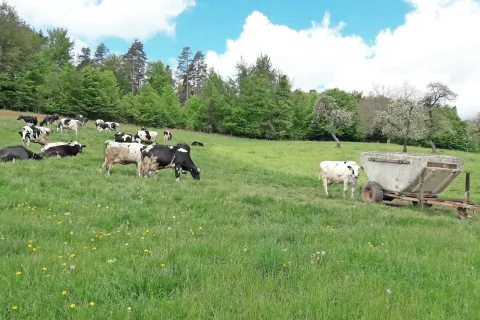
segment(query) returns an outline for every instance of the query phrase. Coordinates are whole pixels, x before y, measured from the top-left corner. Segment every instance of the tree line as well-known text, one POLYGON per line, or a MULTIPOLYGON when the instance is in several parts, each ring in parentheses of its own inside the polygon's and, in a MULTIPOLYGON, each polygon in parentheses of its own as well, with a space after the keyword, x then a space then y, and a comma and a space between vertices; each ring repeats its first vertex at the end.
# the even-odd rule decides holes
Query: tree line
POLYGON ((75 43, 64 28, 50 28, 45 33, 30 26, 20 18, 14 7, 4 2, 0 5, 0 97, 0 107, 21 112, 54 113, 70 116, 81 114, 91 119, 102 118, 146 126, 176 128, 260 139, 279 140, 334 140, 339 148, 342 141, 388 142, 403 144, 406 152, 408 144, 429 147, 435 152, 437 147, 475 152, 479 151, 480 115, 473 121, 461 121, 453 104, 458 96, 443 83, 431 82, 423 91, 406 82, 390 89, 376 84, 369 93, 349 92, 336 88, 321 92, 293 90, 291 79, 273 66, 270 57, 261 53, 253 64, 241 60, 236 64, 236 75, 225 80, 214 70, 206 65, 204 54, 187 46, 181 52, 175 72, 161 60, 148 60, 142 41, 135 39, 125 54, 112 54, 103 42, 95 48, 84 47, 76 57, 73 52, 75 43))

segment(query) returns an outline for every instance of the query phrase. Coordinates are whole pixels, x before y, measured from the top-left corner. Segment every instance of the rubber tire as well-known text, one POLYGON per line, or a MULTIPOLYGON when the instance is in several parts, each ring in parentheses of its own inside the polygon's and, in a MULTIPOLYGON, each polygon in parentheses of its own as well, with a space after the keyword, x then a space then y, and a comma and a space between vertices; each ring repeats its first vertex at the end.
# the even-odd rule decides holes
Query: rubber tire
POLYGON ((377 183, 373 181, 369 181, 366 185, 364 185, 361 191, 362 200, 366 202, 372 203, 381 203, 383 200, 383 190, 380 184, 377 183))

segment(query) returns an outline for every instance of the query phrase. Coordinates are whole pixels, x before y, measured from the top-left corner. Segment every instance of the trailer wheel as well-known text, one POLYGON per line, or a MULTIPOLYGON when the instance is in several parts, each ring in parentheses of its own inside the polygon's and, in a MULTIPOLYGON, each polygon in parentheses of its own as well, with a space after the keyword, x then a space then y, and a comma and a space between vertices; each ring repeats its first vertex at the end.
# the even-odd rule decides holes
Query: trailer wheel
POLYGON ((380 203, 383 201, 383 190, 380 184, 377 183, 373 181, 370 181, 362 188, 361 193, 362 198, 365 202, 369 202, 380 203))

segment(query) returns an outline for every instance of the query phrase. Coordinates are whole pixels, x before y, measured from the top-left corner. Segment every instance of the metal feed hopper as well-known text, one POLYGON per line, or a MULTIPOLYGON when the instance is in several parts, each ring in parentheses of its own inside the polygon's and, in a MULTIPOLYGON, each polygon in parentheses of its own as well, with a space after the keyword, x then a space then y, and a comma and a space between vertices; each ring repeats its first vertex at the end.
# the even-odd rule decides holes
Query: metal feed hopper
POLYGON ((466 174, 466 190, 464 199, 439 199, 437 195, 445 190, 448 186, 463 170, 464 163, 463 159, 452 156, 428 154, 395 152, 364 152, 359 155, 362 166, 369 181, 362 189, 362 200, 369 202, 383 202, 397 199, 410 200, 415 204, 431 206, 435 204, 457 208, 461 218, 467 217, 466 209, 479 209, 480 207, 469 203, 470 189, 470 174, 466 174))

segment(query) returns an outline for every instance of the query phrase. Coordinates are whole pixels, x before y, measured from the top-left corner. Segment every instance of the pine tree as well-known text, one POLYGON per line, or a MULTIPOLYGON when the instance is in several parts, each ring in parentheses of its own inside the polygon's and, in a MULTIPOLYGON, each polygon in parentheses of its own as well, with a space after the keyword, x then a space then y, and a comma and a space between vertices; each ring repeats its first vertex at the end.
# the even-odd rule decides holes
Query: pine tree
POLYGON ((131 86, 131 90, 132 94, 136 94, 139 90, 145 80, 145 76, 147 59, 144 49, 143 43, 136 39, 135 39, 125 56, 125 57, 129 72, 127 77, 129 81, 131 86))
POLYGON ((77 64, 77 69, 81 69, 92 64, 91 53, 91 49, 88 47, 85 47, 81 48, 81 53, 77 55, 78 65, 77 64))
POLYGON ((189 96, 191 76, 191 70, 190 66, 192 62, 191 54, 192 54, 191 47, 187 46, 183 48, 181 55, 178 58, 178 63, 177 68, 176 75, 178 82, 178 94, 181 104, 184 105, 187 100, 189 96))
POLYGON ((201 51, 197 51, 192 60, 189 70, 190 70, 189 74, 191 75, 191 81, 192 85, 190 91, 190 95, 198 94, 201 89, 202 83, 207 76, 207 66, 205 62, 205 56, 201 51))
POLYGON ((97 47, 95 52, 93 61, 98 68, 102 68, 104 66, 108 56, 109 50, 103 42, 97 46, 97 47))

